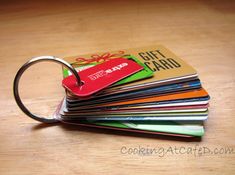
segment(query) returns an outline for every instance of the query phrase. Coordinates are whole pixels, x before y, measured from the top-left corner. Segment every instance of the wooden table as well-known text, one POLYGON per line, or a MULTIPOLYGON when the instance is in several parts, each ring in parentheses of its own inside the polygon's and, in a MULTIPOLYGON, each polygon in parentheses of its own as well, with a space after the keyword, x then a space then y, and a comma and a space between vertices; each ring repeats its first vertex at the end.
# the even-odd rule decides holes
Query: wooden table
MULTIPOLYGON (((0 174, 21 174, 25 175, 31 174, 154 174, 233 174, 235 170, 235 65, 235 1, 136 1, 122 1, 53 1, 49 2, 39 1, 1 1, 0 6, 0 69, 0 100, 0 115, 1 119, 0 128, 0 174), (146 46, 156 44, 163 44, 197 69, 204 87, 206 88, 211 96, 209 120, 205 124, 207 134, 200 140, 175 139, 166 137, 129 134, 127 133, 67 126, 59 124, 52 126, 38 123, 24 115, 17 106, 14 100, 12 90, 13 79, 18 68, 30 58, 34 56, 45 55, 54 55, 62 57, 99 51, 106 51, 126 48, 146 46), (147 155, 135 154, 130 150, 139 151, 145 149, 176 149, 182 147, 195 149, 204 148, 222 151, 217 154, 178 154, 169 152, 164 155, 160 153, 147 155), (225 148, 234 149, 232 153, 225 153, 225 148), (128 154, 126 149, 131 151, 128 154)), ((22 96, 33 111, 47 113, 53 110, 63 95, 63 89, 60 85, 61 75, 60 66, 56 66, 52 63, 46 63, 29 70, 22 80, 21 90, 22 96)))

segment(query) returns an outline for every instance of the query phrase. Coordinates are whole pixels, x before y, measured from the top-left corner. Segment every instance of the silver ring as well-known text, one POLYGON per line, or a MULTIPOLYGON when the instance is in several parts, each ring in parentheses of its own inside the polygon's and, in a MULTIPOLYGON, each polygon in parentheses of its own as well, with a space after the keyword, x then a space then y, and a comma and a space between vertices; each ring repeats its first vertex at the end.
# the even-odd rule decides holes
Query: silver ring
POLYGON ((14 97, 18 106, 25 114, 34 119, 41 122, 48 123, 53 123, 58 122, 58 120, 54 118, 50 119, 45 117, 38 116, 31 113, 25 106, 22 102, 22 101, 19 95, 19 88, 18 90, 19 81, 21 77, 25 70, 34 64, 44 61, 50 61, 55 62, 61 64, 71 71, 71 72, 75 77, 77 81, 77 85, 82 85, 81 80, 77 72, 70 64, 63 60, 59 58, 57 58, 53 56, 41 56, 33 58, 24 64, 18 71, 15 77, 13 87, 14 97))

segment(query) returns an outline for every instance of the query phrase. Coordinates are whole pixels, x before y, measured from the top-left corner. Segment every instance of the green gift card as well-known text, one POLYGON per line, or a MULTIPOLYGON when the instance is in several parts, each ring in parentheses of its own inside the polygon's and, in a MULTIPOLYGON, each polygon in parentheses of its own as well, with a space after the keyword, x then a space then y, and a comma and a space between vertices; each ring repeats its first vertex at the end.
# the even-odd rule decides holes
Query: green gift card
POLYGON ((125 128, 149 131, 158 132, 162 132, 176 134, 180 134, 194 136, 203 136, 204 134, 204 128, 202 124, 202 123, 191 122, 186 122, 166 121, 133 121, 129 122, 109 121, 97 122, 87 121, 89 122, 96 125, 113 127, 116 128, 125 128))
MULTIPOLYGON (((123 79, 112 85, 113 86, 115 86, 128 83, 131 82, 143 79, 148 78, 153 76, 153 73, 151 69, 150 69, 143 63, 133 56, 129 55, 127 56, 123 57, 134 61, 136 61, 135 62, 143 67, 144 67, 144 69, 123 79)), ((95 62, 94 63, 90 63, 88 64, 75 67, 76 70, 79 71, 80 71, 87 68, 92 67, 101 63, 95 62)), ((70 71, 65 68, 63 68, 63 76, 66 77, 70 75, 70 71)))

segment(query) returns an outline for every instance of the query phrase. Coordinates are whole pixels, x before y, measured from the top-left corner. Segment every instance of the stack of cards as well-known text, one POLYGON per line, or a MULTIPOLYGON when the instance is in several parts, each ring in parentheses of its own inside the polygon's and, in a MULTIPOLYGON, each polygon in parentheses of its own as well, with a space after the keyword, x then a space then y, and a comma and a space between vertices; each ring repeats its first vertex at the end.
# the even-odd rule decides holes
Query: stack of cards
MULTIPOLYGON (((124 59, 133 62, 142 68, 131 73, 115 82, 110 84, 105 88, 89 95, 81 95, 76 93, 65 85, 66 92, 66 96, 58 108, 55 116, 66 123, 102 128, 130 131, 135 132, 181 136, 185 137, 202 136, 204 132, 203 122, 208 118, 208 107, 209 95, 202 86, 195 69, 164 47, 160 45, 150 47, 124 50, 111 52, 65 58, 65 60, 74 66, 81 76, 84 72, 95 67, 99 70, 98 65, 106 64, 111 65, 113 60, 124 59)), ((63 72, 65 79, 71 77, 69 71, 63 68, 63 72)), ((91 79, 96 79, 104 76, 100 74, 90 76, 91 79)), ((124 63, 116 70, 124 69, 124 63)), ((113 77, 109 77, 110 81, 113 77)), ((94 83, 92 86, 96 86, 94 83)))

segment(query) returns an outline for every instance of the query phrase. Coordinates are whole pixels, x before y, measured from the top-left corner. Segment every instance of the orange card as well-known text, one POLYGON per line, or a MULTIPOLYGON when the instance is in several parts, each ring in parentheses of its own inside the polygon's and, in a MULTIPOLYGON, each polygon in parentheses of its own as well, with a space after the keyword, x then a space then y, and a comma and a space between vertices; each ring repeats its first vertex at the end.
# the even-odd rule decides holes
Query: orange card
POLYGON ((117 102, 108 104, 100 105, 98 106, 100 107, 105 106, 109 106, 126 105, 140 103, 157 102, 162 101, 177 100, 182 99, 195 98, 204 97, 208 96, 208 94, 205 89, 202 88, 200 89, 189 91, 185 91, 180 93, 176 93, 167 95, 156 96, 144 98, 132 100, 128 100, 123 102, 117 102))

